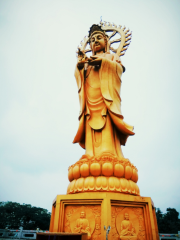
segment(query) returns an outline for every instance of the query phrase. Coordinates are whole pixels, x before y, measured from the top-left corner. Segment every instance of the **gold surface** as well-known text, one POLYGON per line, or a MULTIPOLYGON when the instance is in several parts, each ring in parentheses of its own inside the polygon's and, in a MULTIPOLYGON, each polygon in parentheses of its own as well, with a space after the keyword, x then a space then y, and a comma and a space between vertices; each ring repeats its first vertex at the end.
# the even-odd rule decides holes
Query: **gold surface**
POLYGON ((125 145, 128 137, 134 135, 133 126, 131 126, 125 122, 121 110, 121 99, 120 95, 121 85, 121 78, 123 71, 123 67, 118 54, 111 54, 107 51, 109 38, 96 29, 96 31, 92 33, 90 39, 89 38, 92 55, 89 59, 85 54, 85 52, 78 52, 78 62, 75 69, 75 77, 77 82, 80 106, 79 121, 79 127, 75 137, 73 143, 79 143, 85 150, 85 154, 76 163, 69 167, 68 176, 70 183, 68 187, 67 193, 85 192, 90 190, 93 191, 111 191, 113 188, 115 192, 125 192, 131 194, 139 195, 139 189, 137 185, 138 177, 137 168, 131 163, 129 159, 124 158, 121 147, 121 145, 125 145))
POLYGON ((114 240, 118 239, 157 240, 159 239, 158 232, 157 223, 155 215, 155 209, 150 197, 143 197, 124 194, 105 192, 90 192, 88 193, 84 193, 61 195, 57 195, 57 196, 53 203, 50 227, 50 232, 67 232, 72 233, 80 220, 81 212, 85 212, 85 216, 86 222, 82 229, 89 227, 89 229, 91 236, 89 239, 96 239, 103 240, 106 236, 106 231, 104 230, 104 226, 111 226, 111 229, 107 239, 114 240), (128 219, 125 219, 125 214, 128 214, 128 219))

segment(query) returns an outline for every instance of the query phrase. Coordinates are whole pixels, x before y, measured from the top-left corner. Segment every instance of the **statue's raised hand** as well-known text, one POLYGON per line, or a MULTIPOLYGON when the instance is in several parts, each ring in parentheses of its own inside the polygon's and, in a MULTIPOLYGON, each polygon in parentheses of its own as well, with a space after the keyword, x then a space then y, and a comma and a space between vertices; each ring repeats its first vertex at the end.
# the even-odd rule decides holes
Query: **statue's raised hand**
POLYGON ((90 56, 92 57, 88 58, 88 61, 87 61, 89 65, 93 66, 100 65, 101 65, 102 59, 102 57, 96 56, 90 56))
POLYGON ((77 66, 80 70, 81 69, 85 66, 84 65, 87 61, 84 59, 80 60, 79 60, 77 64, 77 66))
POLYGON ((80 50, 80 49, 78 49, 77 56, 78 59, 77 66, 80 70, 81 69, 83 68, 86 61, 87 61, 87 57, 85 53, 83 53, 85 52, 80 50))

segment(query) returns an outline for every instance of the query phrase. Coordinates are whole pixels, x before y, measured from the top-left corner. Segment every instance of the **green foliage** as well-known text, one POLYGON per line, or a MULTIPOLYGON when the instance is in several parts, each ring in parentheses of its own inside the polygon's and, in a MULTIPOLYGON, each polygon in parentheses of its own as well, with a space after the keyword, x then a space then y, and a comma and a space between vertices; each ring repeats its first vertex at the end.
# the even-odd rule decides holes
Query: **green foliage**
POLYGON ((156 209, 156 214, 158 226, 159 233, 177 233, 180 229, 180 219, 178 218, 179 214, 176 210, 177 209, 172 208, 168 208, 166 209, 167 213, 163 214, 159 208, 156 209))
POLYGON ((51 214, 46 209, 34 207, 29 204, 21 204, 14 202, 0 202, 0 229, 3 229, 7 227, 13 229, 18 229, 21 225, 25 230, 30 230, 39 228, 43 230, 48 230, 49 228, 50 218, 51 214))

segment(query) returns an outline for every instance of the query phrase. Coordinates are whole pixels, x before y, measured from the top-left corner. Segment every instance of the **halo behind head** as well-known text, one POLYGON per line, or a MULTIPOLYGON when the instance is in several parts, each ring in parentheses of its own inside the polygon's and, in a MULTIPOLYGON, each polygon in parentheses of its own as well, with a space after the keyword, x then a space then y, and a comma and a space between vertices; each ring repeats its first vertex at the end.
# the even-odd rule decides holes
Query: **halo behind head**
POLYGON ((92 25, 89 31, 89 32, 88 36, 85 36, 83 40, 78 47, 82 52, 86 54, 87 53, 93 51, 89 48, 86 48, 89 43, 90 45, 92 35, 96 33, 100 33, 103 34, 104 37, 107 42, 107 47, 106 51, 109 52, 111 51, 118 55, 119 57, 124 55, 131 41, 132 36, 132 32, 124 26, 122 29, 122 26, 117 27, 114 23, 104 22, 101 21, 99 25, 95 24, 92 25), (117 49, 113 48, 111 44, 119 42, 119 45, 117 49), (113 40, 111 38, 119 34, 120 34, 121 37, 113 40), (107 36, 106 32, 112 32, 109 36, 109 33, 107 36))

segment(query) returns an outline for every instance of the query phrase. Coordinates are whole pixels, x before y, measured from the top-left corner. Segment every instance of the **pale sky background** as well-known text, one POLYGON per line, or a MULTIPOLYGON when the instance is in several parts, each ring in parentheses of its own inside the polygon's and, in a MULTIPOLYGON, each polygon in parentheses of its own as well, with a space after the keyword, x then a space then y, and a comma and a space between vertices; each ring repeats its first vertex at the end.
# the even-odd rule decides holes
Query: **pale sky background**
POLYGON ((165 212, 167 207, 176 208, 180 213, 180 103, 180 79, 179 75, 180 51, 180 0, 144 0, 140 1, 132 0, 94 0, 88 1, 82 0, 0 0, 0 164, 0 201, 10 201, 29 204, 51 210, 52 200, 59 194, 66 194, 68 183, 68 167, 76 162, 84 154, 84 150, 77 144, 72 144, 78 125, 79 102, 74 72, 76 61, 76 49, 80 42, 88 32, 91 25, 99 23, 100 19, 125 26, 133 32, 132 42, 125 55, 121 59, 127 71, 123 74, 121 95, 122 99, 122 111, 126 122, 134 126, 135 136, 129 137, 126 145, 123 149, 123 154, 139 169, 139 178, 138 185, 142 196, 151 197, 155 205, 165 212))

